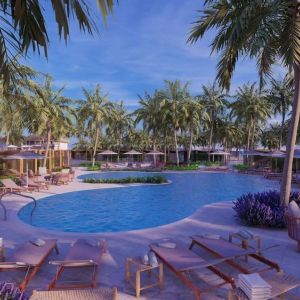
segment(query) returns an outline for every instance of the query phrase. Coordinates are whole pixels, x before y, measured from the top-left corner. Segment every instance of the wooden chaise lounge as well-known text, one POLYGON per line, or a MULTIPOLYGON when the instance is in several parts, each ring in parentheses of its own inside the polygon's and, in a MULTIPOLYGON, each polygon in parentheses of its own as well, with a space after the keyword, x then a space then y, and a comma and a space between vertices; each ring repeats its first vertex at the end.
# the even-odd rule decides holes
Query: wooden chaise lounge
POLYGON ((55 249, 58 254, 57 241, 53 239, 54 240, 44 240, 45 244, 40 246, 37 245, 30 241, 25 243, 19 247, 13 252, 11 256, 8 256, 8 262, 0 262, 0 271, 11 270, 22 269, 26 270, 26 274, 24 278, 19 287, 22 290, 24 290, 46 260, 52 251, 55 249))
POLYGON ((92 245, 89 241, 82 239, 78 239, 70 249, 64 260, 60 261, 52 261, 48 263, 52 264, 57 266, 56 274, 53 280, 49 283, 48 290, 56 288, 64 289, 67 288, 96 288, 96 279, 98 268, 101 258, 103 254, 106 250, 106 246, 104 241, 99 241, 96 245, 92 245), (91 280, 87 283, 57 285, 57 282, 62 275, 66 269, 72 269, 76 272, 81 269, 88 269, 92 271, 91 280))
MULTIPOLYGON (((272 287, 271 292, 272 297, 269 299, 274 299, 278 296, 286 295, 289 291, 300 286, 300 280, 282 271, 277 263, 269 260, 261 255, 257 255, 257 250, 253 249, 245 249, 226 240, 221 238, 219 239, 214 239, 198 236, 193 236, 190 248, 193 248, 194 245, 197 245, 219 258, 227 259, 225 262, 239 271, 245 274, 255 273, 259 273, 262 278, 272 287), (236 262, 235 258, 246 256, 248 256, 268 266, 265 269, 252 271, 236 262), (269 272, 272 270, 278 272, 269 272)), ((234 287, 233 293, 229 293, 229 299, 237 299, 235 298, 231 298, 231 296, 237 297, 238 300, 249 300, 242 290, 234 287)), ((284 299, 300 299, 299 297, 288 295, 289 298, 284 299)))
MULTIPOLYGON (((26 192, 28 189, 24 188, 26 187, 18 186, 12 179, 6 178, 8 179, 1 179, 1 181, 3 185, 0 189, 4 192, 18 192, 16 193, 26 192)), ((30 189, 28 190, 32 190, 32 188, 28 188, 30 189)))
POLYGON ((253 271, 237 262, 236 258, 248 256, 259 262, 267 267, 258 271, 263 272, 272 269, 274 269, 279 272, 280 268, 278 264, 274 262, 269 260, 261 255, 258 254, 258 250, 254 249, 245 249, 222 238, 218 239, 209 238, 196 235, 194 235, 191 242, 190 249, 191 249, 196 245, 206 250, 218 258, 225 259, 227 260, 225 262, 238 270, 244 274, 248 274, 253 273, 253 271))
POLYGON ((163 263, 172 271, 173 271, 178 278, 193 291, 196 300, 200 300, 202 293, 215 289, 227 284, 230 284, 232 288, 235 288, 234 281, 232 278, 226 275, 218 269, 217 269, 216 265, 224 261, 223 259, 212 260, 208 261, 202 258, 198 255, 193 252, 183 245, 176 242, 176 248, 167 248, 159 246, 155 244, 151 244, 150 248, 163 263), (207 268, 209 270, 219 277, 222 281, 217 284, 209 286, 209 288, 201 289, 192 280, 190 277, 190 272, 195 271, 200 271, 207 268))

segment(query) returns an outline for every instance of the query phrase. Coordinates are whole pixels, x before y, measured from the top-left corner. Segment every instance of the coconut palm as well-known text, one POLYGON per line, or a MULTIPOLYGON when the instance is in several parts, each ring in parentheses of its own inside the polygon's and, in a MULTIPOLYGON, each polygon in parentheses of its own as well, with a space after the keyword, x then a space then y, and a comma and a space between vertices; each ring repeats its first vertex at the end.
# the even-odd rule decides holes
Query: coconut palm
MULTIPOLYGON (((78 23, 81 30, 90 34, 97 31, 89 3, 85 0, 77 0, 51 1, 51 6, 45 1, 26 1, 0 0, 0 18, 1 22, 0 31, 0 70, 1 78, 6 82, 16 79, 17 70, 16 66, 13 62, 16 55, 22 55, 26 56, 29 49, 40 53, 41 47, 44 51, 46 57, 49 40, 47 24, 45 18, 46 11, 53 10, 58 29, 59 36, 64 38, 66 42, 70 34, 70 19, 75 19, 78 23)), ((112 12, 114 0, 97 0, 104 20, 108 14, 112 12)))
POLYGON ((119 103, 113 103, 111 112, 108 116, 108 120, 107 133, 108 137, 112 140, 113 144, 117 146, 118 152, 118 159, 119 161, 121 147, 123 143, 125 136, 129 134, 128 133, 130 129, 133 125, 133 119, 124 106, 123 102, 119 103))
MULTIPOLYGON (((209 86, 202 85, 203 93, 200 97, 201 101, 204 105, 209 117, 207 120, 207 126, 209 130, 208 144, 209 154, 212 149, 213 142, 214 132, 218 119, 223 115, 228 104, 227 100, 226 99, 226 95, 218 88, 217 88, 216 84, 212 84, 214 85, 207 85, 209 86)), ((209 155, 209 160, 210 158, 210 153, 209 155)))
POLYGON ((235 97, 234 95, 235 101, 228 106, 231 108, 231 116, 236 118, 236 122, 244 124, 246 128, 247 132, 247 143, 246 148, 248 151, 251 147, 253 150, 255 143, 255 136, 260 123, 264 123, 270 115, 270 106, 266 99, 262 97, 259 90, 255 87, 255 83, 252 84, 246 84, 238 88, 235 97))
POLYGON ((94 148, 93 146, 92 163, 94 167, 96 157, 97 147, 99 143, 100 136, 102 127, 108 123, 109 115, 112 109, 112 105, 108 100, 106 95, 101 95, 100 86, 98 83, 93 91, 89 91, 83 88, 83 92, 86 100, 80 100, 79 105, 77 110, 78 114, 79 123, 83 125, 88 131, 90 139, 93 140, 94 148))
POLYGON ((197 99, 191 97, 184 99, 181 112, 182 116, 181 117, 183 121, 183 127, 184 131, 186 131, 189 137, 187 161, 189 165, 190 163, 191 153, 194 139, 195 135, 199 133, 201 125, 209 121, 209 116, 205 109, 204 105, 197 99))
POLYGON ((58 138, 67 135, 67 130, 72 127, 72 119, 71 114, 72 110, 70 106, 72 102, 70 99, 63 96, 63 87, 58 90, 54 90, 51 76, 46 75, 43 84, 38 84, 31 81, 31 89, 33 93, 29 98, 27 109, 24 113, 24 116, 29 132, 33 132, 42 135, 46 134, 46 145, 45 158, 42 166, 46 166, 47 159, 49 152, 51 140, 54 137, 58 138))
POLYGON ((168 111, 168 119, 171 120, 171 127, 173 132, 174 140, 174 144, 176 155, 176 162, 177 166, 179 165, 179 161, 178 144, 177 137, 178 131, 183 127, 183 121, 180 117, 182 110, 183 102, 190 97, 188 91, 188 83, 181 84, 179 80, 173 81, 165 80, 165 88, 161 92, 163 110, 168 111))
POLYGON ((279 137, 279 141, 278 148, 280 149, 283 143, 283 136, 285 125, 286 118, 289 111, 292 103, 293 91, 293 81, 288 73, 283 80, 275 80, 273 77, 270 82, 271 87, 267 96, 268 101, 271 103, 274 115, 279 114, 281 115, 281 129, 279 137))
POLYGON ((273 64, 280 62, 286 67, 293 70, 295 88, 291 123, 289 130, 287 145, 287 155, 284 164, 283 176, 281 184, 281 201, 287 205, 289 201, 291 186, 293 156, 300 114, 300 8, 300 4, 298 0, 265 1, 257 0, 230 1, 216 0, 206 0, 204 9, 200 11, 200 18, 196 21, 189 38, 192 43, 203 37, 210 29, 214 29, 214 38, 211 44, 212 50, 214 52, 220 53, 220 58, 218 64, 217 78, 221 86, 229 90, 232 76, 239 58, 247 56, 256 60, 261 80, 261 84, 264 83, 265 76, 271 74, 273 64))

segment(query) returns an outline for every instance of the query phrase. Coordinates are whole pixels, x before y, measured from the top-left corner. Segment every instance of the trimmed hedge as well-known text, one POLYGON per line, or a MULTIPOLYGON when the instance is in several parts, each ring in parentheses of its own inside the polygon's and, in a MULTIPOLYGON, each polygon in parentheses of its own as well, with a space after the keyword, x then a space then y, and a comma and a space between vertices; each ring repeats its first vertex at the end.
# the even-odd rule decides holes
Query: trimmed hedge
POLYGON ((102 178, 98 179, 92 178, 87 178, 83 179, 83 182, 88 183, 100 183, 119 184, 138 183, 143 183, 158 184, 167 183, 167 181, 165 177, 161 176, 150 176, 148 177, 128 177, 119 179, 115 178, 107 179, 102 178))
POLYGON ((249 168, 250 167, 246 164, 239 164, 232 166, 237 170, 242 172, 243 171, 247 171, 249 168))
POLYGON ((163 169, 167 170, 178 171, 194 170, 198 170, 199 168, 198 164, 190 164, 192 165, 187 165, 173 166, 169 165, 171 166, 167 166, 163 169))
MULTIPOLYGON (((233 207, 237 214, 237 218, 247 225, 254 226, 262 226, 276 228, 285 228, 286 224, 284 219, 285 209, 284 205, 281 204, 280 199, 280 192, 273 190, 261 193, 250 193, 243 195, 233 202, 234 206, 233 207)), ((292 192, 290 196, 290 201, 294 200, 300 205, 300 193, 292 192)))

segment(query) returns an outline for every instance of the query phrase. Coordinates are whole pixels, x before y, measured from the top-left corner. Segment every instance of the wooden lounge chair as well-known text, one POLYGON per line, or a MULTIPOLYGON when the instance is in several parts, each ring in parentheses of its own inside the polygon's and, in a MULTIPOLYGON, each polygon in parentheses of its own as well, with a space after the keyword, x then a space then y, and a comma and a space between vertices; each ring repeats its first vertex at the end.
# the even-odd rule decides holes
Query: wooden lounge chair
POLYGON ((31 296, 30 300, 68 300, 81 300, 85 299, 92 300, 117 300, 118 298, 117 288, 113 288, 101 287, 102 288, 92 289, 74 290, 52 291, 34 291, 32 296, 31 296))
POLYGON ((289 237, 297 242, 297 248, 300 253, 300 209, 298 205, 295 201, 291 201, 293 202, 289 203, 288 208, 286 215, 285 214, 288 230, 288 235, 289 237))
POLYGON ((101 258, 106 249, 105 243, 103 241, 99 242, 99 245, 92 245, 87 241, 83 239, 78 239, 74 244, 69 251, 64 261, 52 261, 48 263, 52 264, 57 266, 56 274, 54 278, 48 286, 48 290, 56 288, 96 288, 96 278, 98 267, 100 263, 101 258), (67 269, 74 269, 75 272, 78 272, 78 268, 80 271, 80 268, 91 269, 92 274, 90 282, 86 283, 71 284, 57 285, 57 282, 61 276, 63 272, 67 269))
POLYGON ((232 288, 235 288, 234 280, 225 274, 215 267, 218 264, 224 261, 223 259, 212 260, 210 261, 205 260, 198 255, 191 251, 183 245, 176 242, 176 248, 167 248, 152 244, 150 246, 151 251, 153 251, 156 255, 170 270, 174 272, 177 277, 186 285, 192 290, 195 296, 195 299, 200 300, 202 293, 215 289, 227 284, 230 284, 232 288), (190 272, 200 270, 202 269, 207 269, 209 270, 219 277, 222 281, 205 289, 201 289, 195 285, 197 284, 191 280, 190 276, 190 272))
POLYGON ((0 189, 5 192, 9 191, 12 192, 17 192, 21 193, 22 192, 26 192, 27 190, 27 189, 23 187, 18 185, 11 179, 7 178, 8 179, 1 179, 1 181, 3 185, 0 189))
POLYGON ((24 290, 43 264, 52 251, 55 249, 58 254, 58 250, 56 240, 45 240, 45 244, 41 246, 37 246, 31 242, 27 242, 22 245, 15 250, 12 255, 8 257, 8 262, 0 262, 0 271, 11 270, 22 269, 26 270, 26 274, 24 278, 19 287, 22 290, 24 290))
POLYGON ((244 274, 248 274, 253 273, 253 271, 237 262, 235 258, 246 257, 250 257, 261 263, 267 267, 258 271, 260 273, 272 269, 276 269, 279 273, 280 269, 278 264, 274 262, 269 260, 261 255, 258 254, 258 250, 254 249, 245 249, 222 238, 218 239, 214 239, 195 235, 191 237, 192 241, 190 246, 190 250, 196 245, 206 250, 218 258, 226 259, 226 263, 235 268, 244 274))
MULTIPOLYGON (((286 274, 282 272, 273 273, 267 272, 259 275, 271 286, 271 297, 270 299, 280 298, 287 299, 299 299, 299 297, 294 297, 296 296, 288 293, 291 290, 296 288, 300 286, 300 280, 290 275, 286 274)), ((243 291, 239 288, 234 290, 233 295, 235 298, 236 296, 238 300, 249 300, 249 299, 243 291)))
MULTIPOLYGON (((28 180, 28 187, 38 191, 41 189, 48 189, 48 186, 45 181, 37 181, 29 177, 28 180)), ((22 183, 22 184, 26 186, 27 182, 27 180, 26 176, 21 176, 20 179, 22 183)))
POLYGON ((55 173, 57 174, 53 174, 52 181, 52 183, 57 185, 62 184, 68 184, 69 182, 69 174, 65 173, 55 173))

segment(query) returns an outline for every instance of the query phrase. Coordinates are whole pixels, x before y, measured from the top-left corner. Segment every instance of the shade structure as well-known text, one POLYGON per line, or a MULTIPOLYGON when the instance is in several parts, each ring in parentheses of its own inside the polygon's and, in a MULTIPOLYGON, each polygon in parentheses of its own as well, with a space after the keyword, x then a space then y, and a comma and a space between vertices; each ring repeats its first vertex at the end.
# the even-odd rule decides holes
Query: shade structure
POLYGON ((119 154, 115 152, 110 150, 107 150, 103 151, 97 154, 102 155, 115 155, 119 154))
POLYGON ((140 155, 144 154, 135 150, 131 150, 123 154, 128 155, 140 155))
POLYGON ((156 150, 152 150, 154 151, 151 151, 145 154, 148 155, 163 155, 165 154, 161 152, 156 150))
POLYGON ((262 156, 262 152, 257 151, 253 150, 249 150, 251 151, 244 151, 242 155, 247 156, 262 156))
POLYGON ((285 158, 286 154, 284 152, 277 150, 273 151, 272 151, 264 153, 262 152, 261 156, 275 158, 285 158))
POLYGON ((23 151, 16 154, 10 155, 2 159, 7 160, 25 160, 26 162, 26 186, 28 189, 28 160, 43 159, 47 158, 46 157, 45 155, 38 154, 34 152, 30 151, 23 151))

